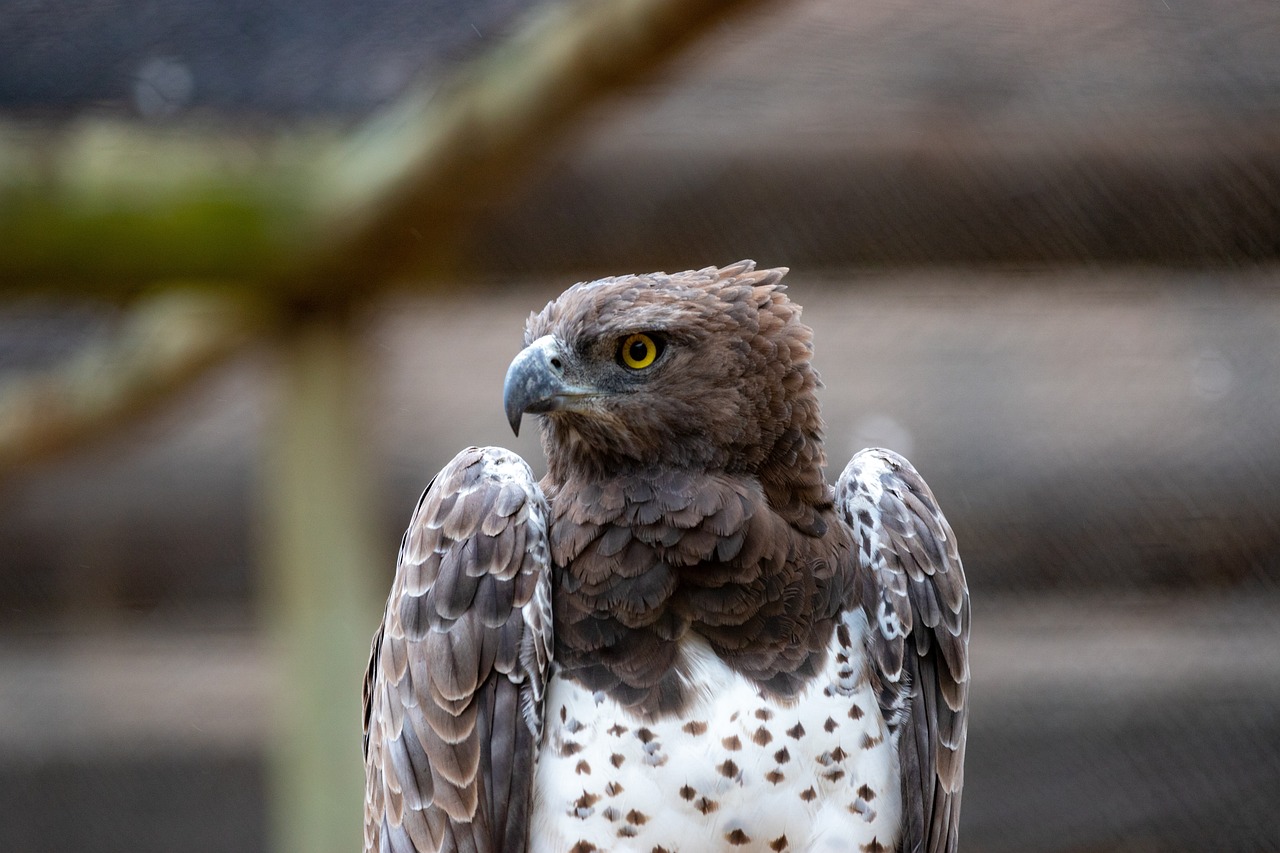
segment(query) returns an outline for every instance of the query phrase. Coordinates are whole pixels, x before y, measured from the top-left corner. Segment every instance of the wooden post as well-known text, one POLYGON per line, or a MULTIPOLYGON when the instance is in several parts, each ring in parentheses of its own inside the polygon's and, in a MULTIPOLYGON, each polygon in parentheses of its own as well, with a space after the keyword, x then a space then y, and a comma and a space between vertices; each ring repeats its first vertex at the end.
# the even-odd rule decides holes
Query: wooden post
POLYGON ((365 378, 359 342, 349 322, 328 317, 306 321, 286 342, 282 359, 282 388, 267 451, 264 490, 268 522, 265 612, 279 677, 269 759, 272 849, 281 853, 349 853, 360 849, 363 793, 360 685, 378 612, 379 591, 389 579, 395 544, 376 546, 375 517, 363 429, 365 378))

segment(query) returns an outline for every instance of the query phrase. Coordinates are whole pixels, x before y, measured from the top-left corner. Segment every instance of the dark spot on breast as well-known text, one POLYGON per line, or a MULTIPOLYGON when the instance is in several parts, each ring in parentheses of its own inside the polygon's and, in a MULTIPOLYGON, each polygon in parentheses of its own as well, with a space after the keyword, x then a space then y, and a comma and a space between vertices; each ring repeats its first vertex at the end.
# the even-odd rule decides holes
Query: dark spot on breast
POLYGON ((615 807, 609 806, 601 813, 605 818, 612 822, 618 820, 621 816, 620 810, 615 807))
POLYGON ((837 768, 829 771, 822 776, 831 782, 837 781, 845 776, 845 771, 837 768))
POLYGON ((865 853, 883 853, 887 849, 877 841, 879 839, 873 838, 869 843, 861 845, 861 850, 865 853))
POLYGON ((849 631, 847 625, 841 623, 837 625, 837 637, 839 644, 843 647, 848 648, 852 645, 849 631))
POLYGON ((616 782, 612 781, 606 785, 605 792, 610 797, 615 796, 624 790, 623 786, 616 782))
POLYGON ((651 853, 671 853, 673 852, 664 847, 660 846, 656 846, 652 848, 651 853))
POLYGON ((864 713, 860 707, 856 704, 851 706, 848 712, 849 718, 855 720, 861 719, 863 717, 864 713))
POLYGON ((607 733, 616 737, 623 735, 629 731, 629 728, 616 723, 614 725, 607 729, 607 733))
POLYGON ((649 820, 648 816, 634 809, 627 813, 626 819, 628 823, 639 826, 644 824, 649 820))
POLYGON ((734 778, 738 776, 740 771, 735 762, 729 758, 717 767, 717 770, 724 776, 728 778, 734 778))
POLYGON ((783 835, 769 842, 769 848, 777 853, 786 850, 790 846, 786 836, 783 835))
POLYGON ((617 833, 619 837, 634 837, 638 834, 636 828, 630 825, 624 825, 618 828, 617 833))
POLYGON ((785 775, 781 772, 775 769, 765 774, 765 779, 771 783, 776 785, 785 780, 785 775))
POLYGON ((811 802, 817 797, 814 787, 809 787, 800 793, 800 798, 806 802, 811 802))
POLYGON ((775 763, 782 764, 789 762, 790 756, 788 749, 785 746, 777 751, 774 755, 775 763))
POLYGON ((838 725, 831 717, 828 717, 824 723, 823 727, 826 732, 830 733, 834 731, 838 725))
POLYGON ((582 795, 574 803, 576 809, 591 809, 600 798, 598 794, 591 793, 584 790, 582 795))
POLYGON ((586 760, 580 760, 575 767, 575 772, 579 775, 590 775, 591 771, 589 764, 586 760))
POLYGON ((599 849, 594 845, 584 840, 580 840, 571 848, 570 853, 595 853, 599 849))
POLYGON ((642 743, 647 744, 654 740, 656 736, 653 732, 646 727, 642 727, 636 731, 636 736, 642 743))
POLYGON ((582 749, 581 745, 577 742, 565 740, 560 746, 559 753, 561 757, 569 757, 578 752, 582 749))
POLYGON ((759 708, 754 712, 754 716, 758 719, 764 721, 770 720, 774 716, 772 711, 766 708, 759 708))
POLYGON ((705 797, 700 797, 694 804, 695 808, 704 815, 708 814, 715 811, 719 808, 718 802, 709 799, 705 797))
POLYGON ((567 709, 565 705, 561 705, 559 712, 559 717, 562 723, 566 722, 567 716, 567 709))
POLYGON ((686 785, 681 787, 680 792, 679 790, 680 795, 683 799, 691 801, 696 797, 697 793, 696 789, 695 789, 690 786, 686 785))
POLYGON ((669 759, 665 753, 654 752, 650 752, 645 755, 643 760, 647 765, 655 767, 665 766, 669 759))
POLYGON ((733 751, 740 750, 742 745, 740 738, 736 735, 734 735, 729 737, 722 739, 722 745, 727 749, 733 751))
POLYGON ((864 734, 859 746, 865 750, 871 749, 883 742, 883 737, 877 737, 873 738, 868 734, 864 734))
POLYGON ((760 726, 755 732, 752 737, 753 742, 758 745, 763 747, 770 743, 773 739, 772 734, 764 726, 760 726))
POLYGON ((622 755, 614 752, 610 757, 610 763, 616 768, 620 767, 624 762, 626 758, 622 755))
POLYGON ((730 845, 737 846, 745 845, 750 843, 751 839, 743 830, 739 828, 725 834, 725 839, 730 845))
POLYGON ((857 789, 857 795, 868 802, 874 799, 876 795, 874 791, 868 785, 864 784, 857 789))
POLYGON ((794 726, 786 730, 787 736, 793 739, 798 740, 805 735, 805 729, 801 723, 797 722, 794 726))
POLYGON ((564 723, 565 729, 569 734, 575 734, 583 728, 583 724, 579 722, 576 718, 571 718, 564 723))
POLYGON ((707 731, 708 725, 705 721, 690 721, 683 726, 682 729, 686 733, 697 736, 703 734, 707 731))

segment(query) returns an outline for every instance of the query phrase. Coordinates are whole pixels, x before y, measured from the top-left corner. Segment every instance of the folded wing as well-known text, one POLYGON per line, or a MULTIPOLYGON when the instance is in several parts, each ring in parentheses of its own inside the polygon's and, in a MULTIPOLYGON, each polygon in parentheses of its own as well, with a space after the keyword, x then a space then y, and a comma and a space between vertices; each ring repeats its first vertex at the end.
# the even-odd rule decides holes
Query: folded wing
POLYGON ((862 603, 869 622, 868 648, 883 712, 897 743, 903 782, 904 807, 902 851, 955 852, 957 845, 968 712, 970 599, 953 533, 926 483, 906 459, 891 451, 876 448, 859 451, 844 470, 837 484, 837 507, 854 534, 855 553, 860 565, 862 603))
POLYGON ((433 480, 421 498, 402 543, 396 572, 382 623, 374 637, 364 688, 366 787, 364 850, 402 853, 433 851, 524 851, 527 842, 535 752, 541 732, 542 701, 552 646, 546 501, 524 460, 500 448, 472 448, 459 453, 433 480))

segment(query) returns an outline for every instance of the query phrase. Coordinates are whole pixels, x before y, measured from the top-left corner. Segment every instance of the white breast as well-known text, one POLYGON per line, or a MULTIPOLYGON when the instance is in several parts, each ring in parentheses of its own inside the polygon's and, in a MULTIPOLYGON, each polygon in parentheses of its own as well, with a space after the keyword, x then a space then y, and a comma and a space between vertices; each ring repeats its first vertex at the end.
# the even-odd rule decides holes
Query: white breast
POLYGON ((893 848, 899 833, 901 806, 897 758, 867 678, 862 642, 867 623, 860 611, 845 616, 850 644, 845 646, 834 631, 824 670, 795 700, 785 705, 766 697, 753 684, 725 666, 702 640, 688 641, 682 649, 698 699, 678 718, 642 721, 603 694, 593 694, 574 683, 554 676, 547 690, 545 732, 537 770, 531 848, 534 853, 606 851, 857 851, 893 848))

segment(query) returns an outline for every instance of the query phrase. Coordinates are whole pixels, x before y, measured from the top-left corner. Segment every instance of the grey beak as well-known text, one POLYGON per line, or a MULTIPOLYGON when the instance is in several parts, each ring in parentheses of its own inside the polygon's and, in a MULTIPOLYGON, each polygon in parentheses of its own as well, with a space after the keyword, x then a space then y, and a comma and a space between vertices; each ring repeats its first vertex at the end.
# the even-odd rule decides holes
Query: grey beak
POLYGON ((565 361, 559 342, 554 336, 548 335, 535 341, 518 354, 509 367, 505 378, 503 395, 505 413, 514 433, 518 435, 523 413, 539 414, 560 408, 566 399, 582 395, 580 390, 566 383, 564 375, 565 361))

